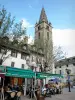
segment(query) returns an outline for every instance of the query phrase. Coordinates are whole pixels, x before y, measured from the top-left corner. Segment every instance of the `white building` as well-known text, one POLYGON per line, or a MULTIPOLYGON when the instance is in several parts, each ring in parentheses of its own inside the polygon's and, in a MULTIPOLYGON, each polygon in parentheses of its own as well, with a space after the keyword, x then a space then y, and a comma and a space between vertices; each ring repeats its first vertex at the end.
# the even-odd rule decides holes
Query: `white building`
POLYGON ((29 48, 28 45, 25 44, 23 47, 23 48, 20 49, 16 47, 12 46, 12 47, 8 45, 2 44, 0 44, 0 59, 3 59, 3 61, 2 65, 7 66, 16 67, 17 68, 30 69, 31 67, 32 66, 34 67, 33 71, 34 70, 36 66, 36 71, 41 71, 40 68, 41 65, 43 68, 44 64, 43 66, 44 60, 44 53, 43 55, 42 51, 38 51, 38 53, 35 49, 34 51, 34 48, 29 48), (35 65, 33 65, 31 64, 35 63, 35 65))
POLYGON ((63 81, 66 82, 66 80, 68 80, 66 69, 69 70, 70 70, 70 78, 72 81, 75 77, 75 57, 69 57, 71 58, 67 58, 59 61, 55 63, 55 74, 62 74, 64 77, 63 81))
POLYGON ((28 55, 29 57, 29 53, 23 50, 16 49, 16 48, 3 45, 2 44, 2 49, 0 46, 0 59, 2 57, 3 61, 2 65, 7 66, 9 66, 19 68, 28 69, 28 65, 26 63, 26 59, 28 55), (6 48, 6 50, 7 50, 5 55, 4 53, 6 48), (3 57, 1 56, 3 55, 3 57))

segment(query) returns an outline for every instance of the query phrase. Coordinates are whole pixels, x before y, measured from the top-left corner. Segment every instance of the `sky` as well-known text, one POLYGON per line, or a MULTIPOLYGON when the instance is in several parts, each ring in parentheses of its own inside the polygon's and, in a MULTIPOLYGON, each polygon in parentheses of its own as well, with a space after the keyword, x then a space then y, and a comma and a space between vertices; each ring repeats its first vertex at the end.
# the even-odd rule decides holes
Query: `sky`
POLYGON ((2 6, 3 4, 6 9, 8 13, 9 11, 13 17, 14 15, 16 18, 16 22, 18 22, 22 20, 24 25, 27 29, 27 35, 30 36, 30 42, 34 37, 35 33, 35 29, 34 29, 36 21, 40 20, 39 19, 40 14, 42 7, 44 7, 46 12, 47 17, 50 23, 51 21, 53 28, 53 40, 54 46, 59 46, 63 47, 63 49, 67 54, 68 57, 73 56, 75 56, 75 44, 74 40, 75 34, 75 0, 0 0, 0 5, 2 6))

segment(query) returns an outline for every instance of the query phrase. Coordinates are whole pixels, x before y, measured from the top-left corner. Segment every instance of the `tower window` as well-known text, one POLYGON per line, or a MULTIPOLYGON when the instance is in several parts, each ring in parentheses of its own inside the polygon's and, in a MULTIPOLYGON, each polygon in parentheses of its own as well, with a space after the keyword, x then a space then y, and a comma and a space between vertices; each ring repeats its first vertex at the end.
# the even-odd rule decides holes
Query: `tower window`
POLYGON ((38 34, 38 38, 40 39, 40 31, 38 34))
POLYGON ((49 26, 45 26, 47 27, 45 28, 49 30, 49 26))
POLYGON ((49 32, 47 32, 47 38, 49 41, 49 32))
POLYGON ((38 30, 42 29, 40 28, 42 27, 38 26, 38 30))

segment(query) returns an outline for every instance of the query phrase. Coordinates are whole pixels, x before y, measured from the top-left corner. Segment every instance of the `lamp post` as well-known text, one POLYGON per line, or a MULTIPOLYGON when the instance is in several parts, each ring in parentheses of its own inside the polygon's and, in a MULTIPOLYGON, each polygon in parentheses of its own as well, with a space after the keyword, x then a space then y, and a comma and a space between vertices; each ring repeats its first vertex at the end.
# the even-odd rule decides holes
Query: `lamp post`
POLYGON ((71 70, 70 69, 66 69, 68 80, 68 84, 69 92, 71 92, 70 83, 70 76, 71 70))

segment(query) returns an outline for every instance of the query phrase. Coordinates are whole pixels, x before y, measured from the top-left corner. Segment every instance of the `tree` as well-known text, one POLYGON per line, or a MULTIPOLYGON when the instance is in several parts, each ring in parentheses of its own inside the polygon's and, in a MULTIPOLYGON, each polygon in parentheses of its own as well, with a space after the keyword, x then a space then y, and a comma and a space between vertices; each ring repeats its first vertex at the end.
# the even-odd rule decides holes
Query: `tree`
POLYGON ((9 35, 7 34, 11 34, 10 33, 14 23, 14 18, 15 20, 14 16, 12 19, 11 17, 11 13, 7 13, 6 9, 3 7, 1 8, 0 6, 0 37, 3 37, 9 35))
POLYGON ((12 31, 13 35, 12 33, 13 37, 13 40, 19 40, 21 37, 22 36, 26 34, 26 28, 24 27, 22 27, 23 22, 22 21, 19 23, 15 23, 15 24, 12 31))
POLYGON ((58 46, 60 47, 56 47, 55 45, 53 53, 53 61, 56 62, 64 58, 65 58, 66 54, 67 53, 63 51, 62 48, 63 47, 58 46))
POLYGON ((18 49, 18 42, 22 35, 25 35, 26 31, 26 28, 22 27, 22 21, 19 23, 15 23, 14 20, 15 22, 15 17, 12 18, 11 15, 11 13, 7 13, 6 9, 4 7, 0 8, 0 49, 2 49, 2 51, 0 55, 0 65, 2 65, 2 63, 11 55, 7 53, 10 51, 3 47, 2 46, 3 43, 5 46, 16 46, 18 49), (10 40, 10 39, 12 36, 13 38, 10 40))
POLYGON ((52 43, 53 45, 52 41, 48 41, 47 39, 43 41, 43 39, 38 40, 40 41, 36 40, 35 43, 37 50, 38 53, 38 49, 41 48, 44 54, 45 61, 44 64, 44 71, 48 71, 46 70, 52 71, 53 63, 57 62, 57 61, 62 59, 65 58, 66 53, 63 52, 61 47, 60 46, 58 47, 53 46, 55 47, 53 47, 52 43), (41 43, 42 42, 45 44, 41 45, 41 43), (49 44, 49 42, 50 42, 50 43, 49 44))

